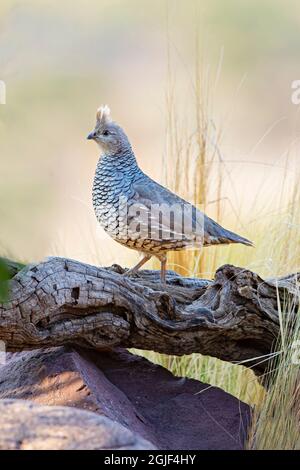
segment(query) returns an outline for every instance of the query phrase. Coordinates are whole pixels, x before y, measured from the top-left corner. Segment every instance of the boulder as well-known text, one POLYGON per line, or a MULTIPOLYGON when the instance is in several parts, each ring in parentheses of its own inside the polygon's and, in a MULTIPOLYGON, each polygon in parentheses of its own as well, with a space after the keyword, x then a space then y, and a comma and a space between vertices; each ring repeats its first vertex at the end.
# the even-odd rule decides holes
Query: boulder
POLYGON ((0 450, 95 450, 108 449, 129 450, 154 449, 154 446, 122 426, 105 417, 79 409, 73 409, 69 407, 37 405, 29 401, 6 399, 8 400, 0 400, 0 450))
POLYGON ((250 412, 249 406, 224 391, 192 379, 175 377, 167 370, 125 350, 99 352, 66 346, 11 354, 8 363, 0 368, 0 399, 29 400, 39 405, 66 406, 88 411, 103 416, 125 428, 159 449, 242 449, 246 438, 250 412))

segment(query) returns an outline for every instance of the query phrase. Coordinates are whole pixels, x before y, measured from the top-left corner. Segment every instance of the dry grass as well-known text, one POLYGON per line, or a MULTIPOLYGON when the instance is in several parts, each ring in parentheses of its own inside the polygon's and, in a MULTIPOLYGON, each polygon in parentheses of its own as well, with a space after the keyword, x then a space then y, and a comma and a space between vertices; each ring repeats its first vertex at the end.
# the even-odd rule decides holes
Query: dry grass
MULTIPOLYGON (((299 431, 300 417, 300 374, 299 370, 300 360, 300 323, 299 308, 295 309, 294 305, 287 305, 284 309, 280 309, 281 327, 281 334, 277 348, 278 354, 275 354, 269 366, 267 385, 268 391, 260 404, 254 409, 252 430, 249 437, 248 448, 262 450, 300 450, 300 435, 299 431)), ((300 297, 298 293, 298 299, 300 302, 300 297)))
MULTIPOLYGON (((243 210, 226 199, 222 184, 225 178, 231 179, 229 167, 220 150, 221 133, 217 132, 211 117, 213 113, 212 94, 216 86, 220 72, 218 67, 214 80, 207 69, 204 73, 199 60, 195 65, 194 80, 191 87, 195 111, 194 116, 188 118, 177 108, 176 87, 169 61, 169 80, 167 96, 167 138, 168 142, 165 163, 166 184, 175 191, 209 213, 220 223, 228 226, 224 201, 231 207, 231 228, 255 242, 255 250, 243 246, 209 247, 200 252, 169 253, 169 267, 175 269, 185 275, 211 278, 218 267, 223 264, 230 263, 254 270, 264 277, 273 277, 297 271, 300 265, 300 190, 297 184, 297 166, 293 166, 294 162, 292 151, 288 150, 279 163, 283 168, 280 181, 270 196, 268 203, 260 204, 260 194, 256 195, 248 212, 247 219, 243 220, 243 210), (289 176, 294 170, 295 180, 289 176), (187 128, 193 129, 192 133, 187 133, 187 128)), ((299 375, 297 367, 291 363, 291 344, 299 332, 299 324, 291 337, 287 327, 283 329, 285 348, 283 353, 276 357, 276 366, 271 360, 269 376, 270 386, 267 394, 260 384, 252 371, 240 365, 229 364, 216 359, 195 354, 181 357, 167 356, 151 352, 138 352, 152 361, 166 367, 176 375, 191 377, 221 388, 244 401, 254 406, 254 416, 253 427, 249 441, 249 448, 266 449, 292 449, 299 448, 299 409, 296 405, 296 395, 299 399, 299 375)), ((282 316, 286 326, 292 313, 287 310, 282 316)), ((261 187, 262 192, 268 190, 266 177, 266 187, 261 187)))

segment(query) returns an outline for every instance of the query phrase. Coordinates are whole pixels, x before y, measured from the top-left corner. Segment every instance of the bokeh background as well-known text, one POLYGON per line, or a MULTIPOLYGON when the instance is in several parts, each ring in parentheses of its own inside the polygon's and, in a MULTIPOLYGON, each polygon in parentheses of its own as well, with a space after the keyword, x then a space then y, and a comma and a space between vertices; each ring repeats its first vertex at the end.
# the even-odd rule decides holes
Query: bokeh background
MULTIPOLYGON (((93 128, 96 108, 106 103, 111 107, 113 118, 126 129, 142 168, 155 179, 171 187, 176 156, 171 154, 168 142, 168 96, 171 86, 180 125, 193 134, 193 122, 190 118, 195 111, 194 86, 195 68, 200 67, 206 76, 213 101, 209 118, 221 135, 219 144, 226 167, 222 181, 221 220, 225 226, 257 240, 254 224, 275 217, 294 183, 299 169, 298 144, 300 107, 291 103, 291 83, 299 77, 300 17, 298 1, 250 0, 170 1, 152 0, 26 1, 0 0, 0 79, 5 81, 7 88, 7 105, 0 105, 0 215, 1 219, 0 242, 1 251, 25 261, 34 261, 57 254, 106 265, 115 262, 129 266, 136 261, 137 255, 107 239, 95 221, 91 201, 91 186, 99 151, 94 144, 85 140, 87 134, 93 128), (168 160, 169 175, 166 179, 166 155, 168 160)), ((212 176, 207 186, 208 196, 207 213, 215 215, 215 180, 212 176)), ((262 274, 271 255, 265 252, 251 261, 262 274)))

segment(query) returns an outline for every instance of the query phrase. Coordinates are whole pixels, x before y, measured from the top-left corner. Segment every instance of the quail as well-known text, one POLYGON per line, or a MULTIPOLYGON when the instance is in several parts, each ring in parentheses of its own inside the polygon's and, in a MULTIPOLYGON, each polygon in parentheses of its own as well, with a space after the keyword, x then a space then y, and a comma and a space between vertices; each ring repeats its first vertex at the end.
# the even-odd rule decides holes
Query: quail
POLYGON ((203 246, 236 243, 252 246, 252 242, 224 228, 207 216, 197 208, 149 177, 140 169, 128 138, 123 129, 111 119, 110 111, 107 106, 101 106, 97 111, 95 129, 86 137, 96 142, 102 151, 96 169, 93 186, 93 205, 97 219, 105 231, 116 241, 142 254, 142 258, 136 266, 126 272, 127 275, 133 274, 153 256, 157 257, 161 263, 161 281, 165 284, 167 255, 168 251, 199 248, 203 246))

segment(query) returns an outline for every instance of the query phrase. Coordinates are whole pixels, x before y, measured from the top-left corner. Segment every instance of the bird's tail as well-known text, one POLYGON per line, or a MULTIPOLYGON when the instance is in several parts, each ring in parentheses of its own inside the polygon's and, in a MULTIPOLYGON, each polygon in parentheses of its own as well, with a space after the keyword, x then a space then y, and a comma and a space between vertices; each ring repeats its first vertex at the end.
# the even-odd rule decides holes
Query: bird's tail
POLYGON ((218 224, 210 218, 206 217, 205 224, 205 230, 204 245, 212 245, 223 244, 238 243, 243 244, 249 246, 254 246, 253 242, 235 233, 225 229, 218 224))
POLYGON ((226 237, 224 242, 222 243, 238 243, 253 247, 254 246, 253 242, 247 239, 232 232, 228 231, 226 231, 228 235, 226 237))

